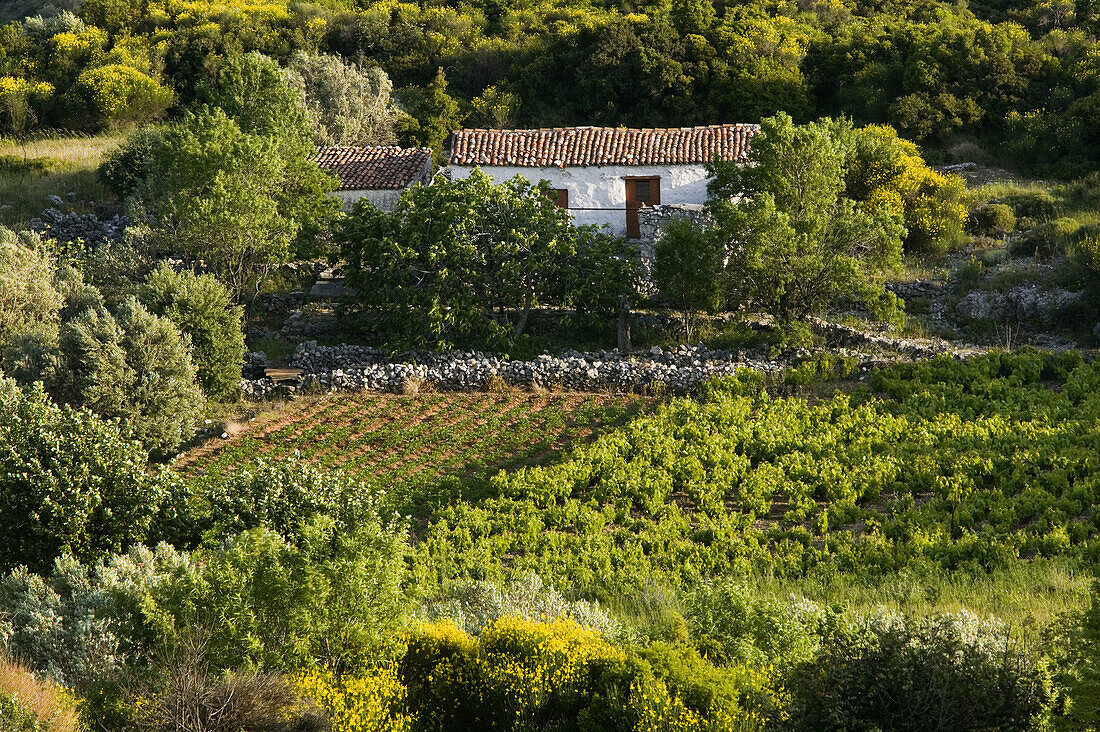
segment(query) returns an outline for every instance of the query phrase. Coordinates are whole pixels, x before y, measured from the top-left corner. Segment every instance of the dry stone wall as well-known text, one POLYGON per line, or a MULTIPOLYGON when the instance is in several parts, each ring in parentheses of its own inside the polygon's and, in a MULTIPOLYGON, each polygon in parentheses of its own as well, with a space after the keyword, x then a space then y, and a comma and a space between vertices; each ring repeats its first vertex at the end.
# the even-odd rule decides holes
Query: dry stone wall
MULTIPOLYGON (((701 346, 681 346, 667 351, 657 347, 641 354, 622 354, 617 351, 581 352, 569 351, 559 356, 542 355, 530 360, 508 360, 475 352, 430 353, 424 352, 406 353, 391 361, 374 348, 347 345, 327 347, 308 341, 297 347, 290 361, 291 366, 302 370, 302 378, 294 388, 298 390, 367 390, 393 392, 406 390, 412 385, 428 385, 441 390, 478 390, 487 388, 495 379, 510 387, 560 389, 574 391, 623 391, 662 390, 674 393, 687 393, 711 378, 733 375, 738 369, 747 368, 766 372, 779 370, 778 362, 753 357, 742 351, 711 350, 701 346)), ((243 379, 241 385, 247 396, 262 397, 277 392, 280 387, 269 379, 243 379)))

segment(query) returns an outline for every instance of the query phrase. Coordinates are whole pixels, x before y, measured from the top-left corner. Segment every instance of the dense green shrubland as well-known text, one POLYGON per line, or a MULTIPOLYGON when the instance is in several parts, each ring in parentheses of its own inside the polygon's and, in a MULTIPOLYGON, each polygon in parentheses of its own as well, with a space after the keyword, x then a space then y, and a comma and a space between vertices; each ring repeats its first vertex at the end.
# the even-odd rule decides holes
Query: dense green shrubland
POLYGON ((456 8, 387 0, 355 4, 342 0, 306 4, 252 0, 210 3, 180 0, 152 5, 99 0, 82 3, 77 12, 4 25, 0 72, 0 120, 16 132, 36 125, 87 128, 124 125, 157 116, 175 97, 177 106, 189 107, 226 58, 256 50, 287 64, 294 54, 326 52, 381 68, 393 81, 413 118, 403 128, 406 140, 438 145, 444 139, 432 130, 462 122, 550 126, 566 124, 675 125, 757 120, 783 110, 802 122, 823 115, 846 114, 859 123, 889 123, 906 136, 943 148, 950 157, 1012 157, 1023 165, 1060 164, 1066 173, 1079 174, 1095 166, 1097 71, 1094 9, 1087 5, 976 4, 965 9, 945 3, 882 6, 865 2, 818 4, 811 8, 791 2, 736 4, 691 0, 624 7, 600 2, 561 2, 527 5, 482 1, 456 8), (129 104, 102 104, 106 91, 129 104))
POLYGON ((9 527, 0 540, 0 564, 7 570, 23 564, 39 572, 47 568, 62 551, 87 561, 146 539, 165 492, 165 478, 147 473, 148 456, 139 444, 122 438, 116 425, 105 421, 86 410, 54 405, 38 386, 24 394, 10 379, 0 379, 0 406, 4 415, 0 427, 0 497, 0 522, 9 527))
POLYGON ((4 311, 4 327, 0 328, 0 366, 24 387, 40 381, 55 401, 89 409, 101 417, 118 420, 125 436, 137 440, 158 459, 173 455, 181 444, 190 439, 206 398, 222 399, 236 395, 244 346, 240 308, 231 305, 229 290, 210 276, 163 268, 152 271, 148 252, 128 241, 68 252, 47 245, 31 234, 16 235, 0 227, 0 306, 4 311), (93 279, 87 282, 81 270, 93 279))

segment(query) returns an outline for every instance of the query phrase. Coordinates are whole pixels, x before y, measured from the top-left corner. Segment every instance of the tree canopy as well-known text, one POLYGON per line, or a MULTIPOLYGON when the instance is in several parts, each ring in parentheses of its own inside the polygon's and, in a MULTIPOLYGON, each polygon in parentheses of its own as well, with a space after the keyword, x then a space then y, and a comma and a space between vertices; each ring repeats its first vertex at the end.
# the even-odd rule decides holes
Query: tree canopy
POLYGON ((881 285, 877 285, 872 274, 899 261, 904 227, 898 213, 872 202, 857 202, 845 194, 845 168, 852 153, 853 131, 849 122, 827 120, 796 126, 784 113, 764 120, 752 143, 747 164, 714 163, 709 208, 716 221, 714 234, 725 255, 727 290, 730 304, 763 310, 785 322, 816 313, 842 295, 874 302, 883 297, 881 285))
POLYGON ((569 214, 555 205, 545 189, 518 177, 498 186, 478 169, 470 177, 406 190, 393 214, 382 213, 365 200, 358 202, 352 214, 338 226, 336 237, 347 264, 346 282, 358 293, 362 310, 387 341, 408 346, 459 347, 505 346, 524 334, 530 310, 539 305, 580 304, 596 311, 613 312, 618 294, 630 292, 633 286, 632 256, 623 243, 593 229, 573 226, 569 214))

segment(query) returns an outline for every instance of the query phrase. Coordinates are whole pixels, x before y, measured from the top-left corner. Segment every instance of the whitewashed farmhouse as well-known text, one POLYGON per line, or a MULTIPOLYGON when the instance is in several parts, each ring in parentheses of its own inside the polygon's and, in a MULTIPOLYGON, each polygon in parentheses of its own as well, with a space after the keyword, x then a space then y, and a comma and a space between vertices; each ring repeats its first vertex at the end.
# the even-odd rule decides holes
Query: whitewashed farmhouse
POLYGON ((749 138, 759 129, 756 125, 729 124, 686 128, 641 129, 585 127, 521 130, 465 129, 452 135, 450 165, 452 178, 465 178, 477 166, 498 183, 518 174, 534 182, 545 179, 556 192, 557 204, 570 210, 577 224, 607 225, 613 233, 631 238, 639 237, 639 208, 662 204, 705 204, 708 178, 704 165, 715 160, 738 161, 746 159, 749 138))
POLYGON ((432 175, 432 154, 429 148, 403 148, 391 146, 373 147, 326 147, 319 149, 315 160, 320 168, 338 178, 340 182, 336 195, 343 200, 345 210, 349 212, 356 201, 365 198, 381 210, 389 212, 396 206, 402 190, 417 184, 430 184, 432 175))

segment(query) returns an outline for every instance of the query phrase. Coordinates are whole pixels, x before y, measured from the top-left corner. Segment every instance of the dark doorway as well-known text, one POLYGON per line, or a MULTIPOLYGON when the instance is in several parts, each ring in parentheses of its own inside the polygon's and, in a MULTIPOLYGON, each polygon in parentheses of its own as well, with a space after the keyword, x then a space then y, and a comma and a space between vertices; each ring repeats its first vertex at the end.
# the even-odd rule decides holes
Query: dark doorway
POLYGON ((660 203, 660 178, 656 176, 649 177, 631 177, 625 179, 626 191, 626 238, 638 238, 640 234, 638 211, 642 206, 656 205, 660 203))

